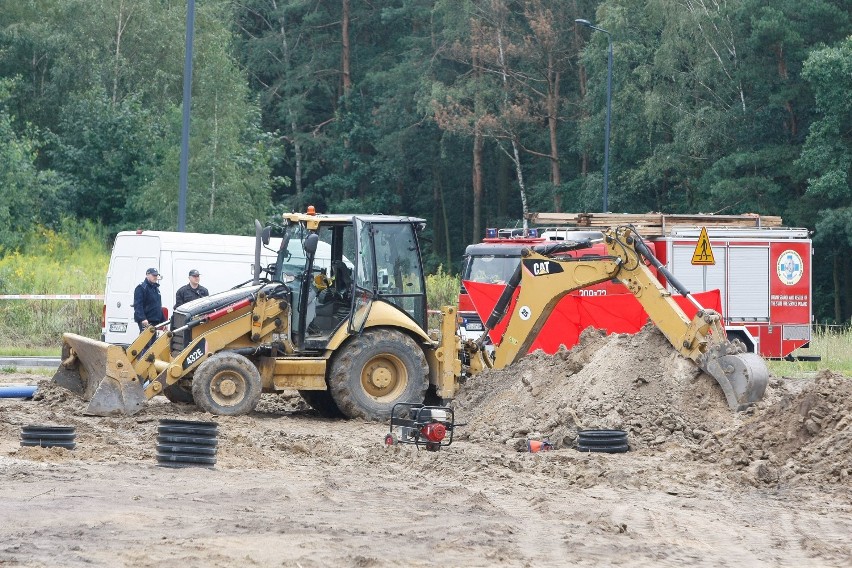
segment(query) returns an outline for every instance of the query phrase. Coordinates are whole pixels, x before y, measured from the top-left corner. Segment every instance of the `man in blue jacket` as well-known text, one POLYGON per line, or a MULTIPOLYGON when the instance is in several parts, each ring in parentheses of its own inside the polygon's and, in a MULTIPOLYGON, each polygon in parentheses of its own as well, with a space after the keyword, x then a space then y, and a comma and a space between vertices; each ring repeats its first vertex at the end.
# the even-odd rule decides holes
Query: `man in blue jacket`
POLYGON ((136 287, 134 293, 134 318, 138 325, 140 332, 150 325, 159 325, 165 321, 163 315, 161 297, 159 289, 159 271, 155 268, 149 268, 146 272, 146 279, 136 287))

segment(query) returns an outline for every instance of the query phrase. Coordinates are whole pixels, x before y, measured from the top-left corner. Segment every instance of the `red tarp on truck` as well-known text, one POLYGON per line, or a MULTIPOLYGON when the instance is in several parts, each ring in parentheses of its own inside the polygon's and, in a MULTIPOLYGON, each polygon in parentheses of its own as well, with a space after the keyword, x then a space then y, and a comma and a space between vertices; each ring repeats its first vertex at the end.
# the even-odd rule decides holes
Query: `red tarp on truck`
MULTIPOLYGON (((556 353, 562 344, 569 348, 577 344, 581 332, 589 326, 602 329, 609 333, 636 333, 647 323, 648 317, 641 305, 632 294, 610 294, 598 296, 581 296, 568 294, 561 300, 532 345, 530 351, 541 350, 551 354, 556 353)), ((476 310, 483 322, 486 322, 505 286, 500 284, 464 281, 464 285, 476 310)), ((693 294, 694 298, 704 307, 721 313, 721 295, 718 289, 693 294)), ((687 298, 677 295, 671 296, 691 319, 698 310, 687 298)), ((508 323, 508 316, 488 334, 494 344, 498 345, 508 323)), ((514 310, 519 288, 509 306, 509 314, 514 310)))

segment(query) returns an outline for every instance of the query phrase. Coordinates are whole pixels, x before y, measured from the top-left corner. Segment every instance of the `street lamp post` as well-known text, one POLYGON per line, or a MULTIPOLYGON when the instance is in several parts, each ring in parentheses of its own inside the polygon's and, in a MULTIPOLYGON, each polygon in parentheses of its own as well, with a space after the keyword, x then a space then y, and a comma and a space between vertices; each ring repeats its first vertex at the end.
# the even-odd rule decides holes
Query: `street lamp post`
POLYGON ((195 0, 187 0, 186 39, 183 92, 182 133, 179 179, 179 195, 177 232, 184 232, 186 219, 186 204, 188 180, 189 138, 190 116, 192 73, 193 45, 194 32, 195 0))
POLYGON ((608 43, 607 78, 606 108, 605 129, 604 169, 603 192, 603 212, 608 212, 609 150, 610 127, 611 121, 611 101, 612 79, 612 62, 613 58, 612 49, 612 40, 610 32, 594 25, 590 21, 583 19, 575 19, 576 23, 593 30, 602 32, 607 35, 608 43))

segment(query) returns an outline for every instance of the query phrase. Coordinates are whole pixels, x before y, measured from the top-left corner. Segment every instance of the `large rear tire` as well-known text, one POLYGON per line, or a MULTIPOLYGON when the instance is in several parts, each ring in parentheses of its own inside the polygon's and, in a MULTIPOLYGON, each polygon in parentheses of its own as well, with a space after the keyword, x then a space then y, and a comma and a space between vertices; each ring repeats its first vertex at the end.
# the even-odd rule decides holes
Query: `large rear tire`
POLYGON ((398 331, 377 329, 366 331, 346 344, 336 353, 331 365, 329 380, 329 390, 334 401, 342 413, 349 418, 383 421, 390 419, 393 405, 400 402, 419 404, 423 402, 428 383, 428 366, 422 349, 412 338, 398 331))
POLYGON ((262 392, 262 381, 259 371, 248 359, 239 354, 225 352, 215 354, 202 363, 194 373, 192 388, 192 392, 196 405, 202 409, 215 415, 235 416, 249 413, 256 407, 262 392))

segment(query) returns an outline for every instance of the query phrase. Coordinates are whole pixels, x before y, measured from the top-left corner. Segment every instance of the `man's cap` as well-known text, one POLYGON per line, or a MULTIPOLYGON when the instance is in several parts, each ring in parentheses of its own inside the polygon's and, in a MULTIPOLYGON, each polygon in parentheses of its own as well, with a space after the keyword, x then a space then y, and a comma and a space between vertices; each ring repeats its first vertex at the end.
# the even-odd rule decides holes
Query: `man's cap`
POLYGON ((189 276, 200 276, 200 272, 196 269, 193 269, 189 271, 189 276))
POLYGON ((146 270, 146 275, 152 274, 155 275, 159 276, 159 273, 157 268, 153 268, 153 267, 146 270))

